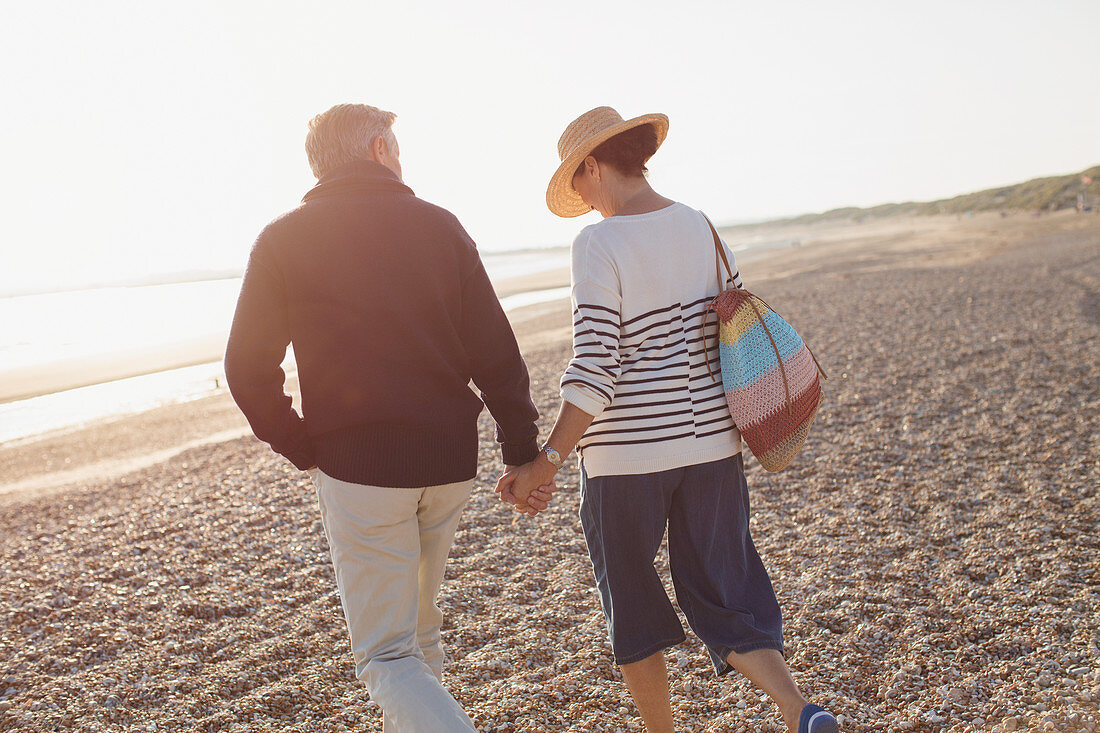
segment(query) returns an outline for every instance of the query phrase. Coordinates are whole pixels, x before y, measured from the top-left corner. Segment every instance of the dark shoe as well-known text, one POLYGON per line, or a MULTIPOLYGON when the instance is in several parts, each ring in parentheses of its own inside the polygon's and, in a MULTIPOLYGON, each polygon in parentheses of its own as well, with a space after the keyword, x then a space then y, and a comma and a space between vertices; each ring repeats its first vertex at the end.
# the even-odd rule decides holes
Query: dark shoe
POLYGON ((807 704, 801 711, 799 727, 799 733, 839 733, 839 726, 835 717, 819 706, 812 704, 807 704))

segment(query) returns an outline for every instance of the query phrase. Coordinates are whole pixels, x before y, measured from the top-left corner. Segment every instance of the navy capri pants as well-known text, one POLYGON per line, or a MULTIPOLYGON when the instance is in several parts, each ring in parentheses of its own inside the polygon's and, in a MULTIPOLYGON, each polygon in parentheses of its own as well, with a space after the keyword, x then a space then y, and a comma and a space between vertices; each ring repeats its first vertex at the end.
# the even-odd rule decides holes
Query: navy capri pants
POLYGON ((677 602, 696 635, 706 644, 717 673, 722 676, 732 670, 726 659, 730 652, 742 653, 760 649, 783 650, 781 613, 772 585, 749 533, 749 503, 742 456, 738 454, 730 458, 648 474, 588 477, 582 463, 580 516, 604 610, 615 660, 620 665, 636 662, 685 640, 684 631, 654 565, 667 525, 670 568, 677 602))

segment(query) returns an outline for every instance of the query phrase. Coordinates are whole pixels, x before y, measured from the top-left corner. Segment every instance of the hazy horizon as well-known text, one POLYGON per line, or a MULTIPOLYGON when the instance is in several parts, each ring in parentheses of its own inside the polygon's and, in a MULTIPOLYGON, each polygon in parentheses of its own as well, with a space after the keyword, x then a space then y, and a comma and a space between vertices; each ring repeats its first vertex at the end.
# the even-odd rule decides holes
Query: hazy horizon
MULTIPOLYGON (((243 276, 245 263, 223 268, 207 268, 197 267, 184 270, 154 271, 114 279, 108 278, 50 285, 0 287, 0 298, 57 293, 79 290, 171 284, 238 278, 243 276)), ((570 246, 569 241, 519 246, 514 249, 481 249, 483 257, 504 256, 566 248, 570 246)), ((812 216, 826 213, 831 210, 793 213, 761 219, 715 221, 719 229, 781 222, 806 215, 812 216)), ((907 201, 883 201, 856 208, 866 209, 885 204, 926 203, 907 201)), ((1055 177, 1074 174, 1091 167, 1090 165, 1077 170, 1038 176, 1034 178, 1055 177)), ((967 191, 933 198, 927 201, 944 200, 975 192, 967 191)), ((1025 181, 1017 181, 1000 185, 1011 186, 1025 181)), ((833 209, 851 208, 843 205, 833 209)), ((996 185, 989 188, 1001 187, 996 185)))

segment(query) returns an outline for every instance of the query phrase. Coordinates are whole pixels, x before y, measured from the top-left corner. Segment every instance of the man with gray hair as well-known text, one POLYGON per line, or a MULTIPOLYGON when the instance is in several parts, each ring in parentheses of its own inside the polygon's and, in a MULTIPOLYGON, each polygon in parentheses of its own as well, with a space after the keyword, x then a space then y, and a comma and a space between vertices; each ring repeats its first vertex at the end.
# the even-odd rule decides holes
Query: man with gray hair
POLYGON ((256 435, 313 479, 352 645, 356 673, 383 711, 383 730, 405 732, 474 731, 470 719, 441 684, 444 655, 440 635, 442 616, 436 602, 457 524, 477 473, 478 415, 487 405, 495 421, 505 465, 522 466, 537 456, 537 412, 529 395, 529 377, 512 332, 471 238, 451 213, 417 198, 403 182, 392 114, 367 105, 336 105, 310 122, 305 149, 318 182, 300 206, 266 226, 251 251, 227 347, 225 365, 230 390, 256 435), (302 397, 302 416, 293 409, 280 364, 292 342, 302 397))

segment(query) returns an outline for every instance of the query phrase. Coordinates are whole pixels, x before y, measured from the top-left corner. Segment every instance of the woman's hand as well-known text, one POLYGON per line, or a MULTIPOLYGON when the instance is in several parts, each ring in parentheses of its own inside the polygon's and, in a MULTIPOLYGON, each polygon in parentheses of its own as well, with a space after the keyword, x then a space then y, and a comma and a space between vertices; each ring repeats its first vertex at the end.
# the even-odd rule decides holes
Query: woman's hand
MULTIPOLYGON (((534 460, 522 466, 509 466, 497 482, 496 488, 502 499, 516 505, 516 511, 534 516, 548 505, 552 492, 557 489, 553 481, 558 470, 541 451, 534 460)), ((563 400, 556 423, 547 440, 547 445, 554 447, 563 458, 568 455, 591 424, 594 416, 563 400)))
POLYGON ((557 470, 547 461, 537 459, 525 465, 508 467, 497 483, 495 489, 500 495, 502 499, 514 505, 516 511, 533 516, 547 508, 556 488, 553 478, 557 470), (546 466, 538 465, 545 462, 546 466))

